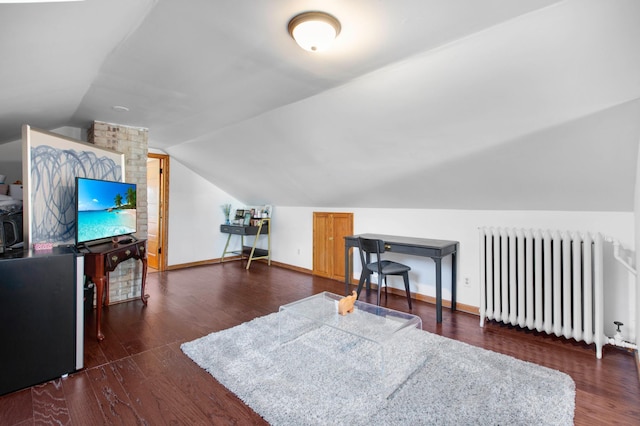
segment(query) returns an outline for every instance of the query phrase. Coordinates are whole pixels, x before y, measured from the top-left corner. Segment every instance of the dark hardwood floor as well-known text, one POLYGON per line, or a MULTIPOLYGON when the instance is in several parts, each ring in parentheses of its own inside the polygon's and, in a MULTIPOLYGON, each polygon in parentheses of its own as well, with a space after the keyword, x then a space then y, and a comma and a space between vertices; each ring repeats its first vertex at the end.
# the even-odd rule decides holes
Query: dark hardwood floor
MULTIPOLYGON (((62 424, 66 425, 117 424, 266 424, 262 419, 181 352, 180 344, 278 310, 279 306, 322 291, 343 294, 345 284, 255 262, 248 272, 236 262, 148 274, 149 305, 145 308, 139 300, 110 306, 104 310, 103 327, 106 338, 99 344, 95 339, 95 313, 89 313, 86 319, 85 342, 85 369, 72 375, 0 397, 0 425, 62 424)), ((422 317, 425 330, 562 371, 570 375, 576 383, 576 402, 575 423, 579 425, 624 424, 640 424, 640 384, 634 358, 631 353, 609 346, 605 346, 603 359, 597 361, 593 347, 572 341, 492 323, 480 329, 478 316, 444 309, 442 325, 436 325, 434 305, 416 301, 412 312, 422 317)), ((387 307, 407 312, 406 298, 389 294, 387 307)), ((368 300, 363 292, 360 299, 375 303, 375 292, 368 300)))

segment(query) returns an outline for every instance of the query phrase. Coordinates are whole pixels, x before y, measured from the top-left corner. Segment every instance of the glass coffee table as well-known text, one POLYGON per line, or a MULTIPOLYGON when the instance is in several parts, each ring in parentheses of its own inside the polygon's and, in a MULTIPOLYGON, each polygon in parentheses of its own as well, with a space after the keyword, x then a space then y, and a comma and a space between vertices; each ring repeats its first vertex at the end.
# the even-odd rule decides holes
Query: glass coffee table
MULTIPOLYGON (((338 301, 344 297, 328 292, 324 292, 280 307, 278 317, 278 333, 279 343, 283 344, 302 337, 310 333, 320 333, 322 328, 330 328, 324 331, 334 345, 339 341, 332 356, 339 352, 341 363, 350 363, 355 368, 370 374, 372 379, 381 380, 381 389, 387 396, 391 393, 413 373, 417 367, 424 365, 420 352, 408 354, 401 353, 406 345, 402 341, 410 334, 422 329, 422 320, 418 316, 359 301, 355 301, 354 312, 344 315, 338 314, 338 301), (404 358, 411 357, 411 362, 389 362, 397 358, 404 358)), ((325 344, 321 339, 316 343, 320 345, 325 344)))

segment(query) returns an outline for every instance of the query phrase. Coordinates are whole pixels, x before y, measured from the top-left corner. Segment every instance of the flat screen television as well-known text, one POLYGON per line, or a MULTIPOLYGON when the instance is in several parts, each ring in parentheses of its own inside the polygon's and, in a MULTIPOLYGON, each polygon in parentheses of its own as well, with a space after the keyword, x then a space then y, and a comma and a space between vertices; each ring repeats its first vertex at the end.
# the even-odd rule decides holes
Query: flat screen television
POLYGON ((136 205, 137 191, 136 184, 76 177, 76 245, 132 234, 136 232, 136 205))

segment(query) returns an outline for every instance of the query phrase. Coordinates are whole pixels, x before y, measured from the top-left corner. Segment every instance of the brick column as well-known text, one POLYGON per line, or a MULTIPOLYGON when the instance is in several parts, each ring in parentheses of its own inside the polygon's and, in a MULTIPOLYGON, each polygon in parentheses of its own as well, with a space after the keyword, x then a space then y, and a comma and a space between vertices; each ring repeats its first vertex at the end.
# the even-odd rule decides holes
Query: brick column
MULTIPOLYGON (((137 184, 137 229, 136 238, 146 239, 148 234, 147 197, 147 165, 148 143, 148 129, 131 127, 115 124, 95 121, 89 130, 87 137, 89 143, 123 153, 125 157, 125 182, 137 184)), ((140 297, 141 287, 142 266, 139 260, 131 259, 117 266, 115 271, 109 274, 109 297, 111 303, 136 299, 140 297)))

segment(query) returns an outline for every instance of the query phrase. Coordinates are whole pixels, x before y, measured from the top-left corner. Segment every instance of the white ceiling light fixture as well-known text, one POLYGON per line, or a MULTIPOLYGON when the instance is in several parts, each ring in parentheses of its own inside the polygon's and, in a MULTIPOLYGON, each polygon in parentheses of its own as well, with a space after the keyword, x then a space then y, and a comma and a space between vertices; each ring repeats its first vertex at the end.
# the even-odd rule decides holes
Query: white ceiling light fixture
POLYGON ((299 46, 308 51, 315 52, 326 50, 340 33, 341 29, 340 23, 335 17, 324 12, 314 11, 309 11, 297 15, 290 20, 288 26, 289 33, 299 46))

